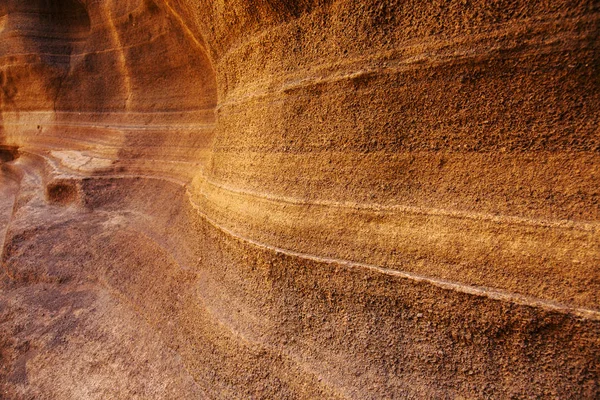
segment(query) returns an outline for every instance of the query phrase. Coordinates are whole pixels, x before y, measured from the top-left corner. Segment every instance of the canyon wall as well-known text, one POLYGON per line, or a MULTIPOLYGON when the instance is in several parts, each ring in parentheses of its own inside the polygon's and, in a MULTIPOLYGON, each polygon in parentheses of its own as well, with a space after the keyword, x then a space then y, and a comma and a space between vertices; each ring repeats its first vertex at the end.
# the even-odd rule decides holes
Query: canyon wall
POLYGON ((0 0, 0 119, 2 279, 0 297, 0 391, 7 398, 594 398, 600 395, 600 22, 599 1, 424 1, 262 0, 251 1, 123 0, 0 0))

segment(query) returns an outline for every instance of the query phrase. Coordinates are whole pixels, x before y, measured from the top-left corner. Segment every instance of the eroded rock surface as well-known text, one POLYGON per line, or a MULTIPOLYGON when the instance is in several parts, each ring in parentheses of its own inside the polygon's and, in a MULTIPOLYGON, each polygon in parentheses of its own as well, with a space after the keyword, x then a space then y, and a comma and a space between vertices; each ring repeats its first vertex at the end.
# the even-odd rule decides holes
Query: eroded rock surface
POLYGON ((596 1, 418 1, 268 0, 240 1, 134 0, 0 0, 0 235, 2 271, 0 286, 0 399, 321 398, 598 398, 600 394, 600 57, 600 4, 596 1))

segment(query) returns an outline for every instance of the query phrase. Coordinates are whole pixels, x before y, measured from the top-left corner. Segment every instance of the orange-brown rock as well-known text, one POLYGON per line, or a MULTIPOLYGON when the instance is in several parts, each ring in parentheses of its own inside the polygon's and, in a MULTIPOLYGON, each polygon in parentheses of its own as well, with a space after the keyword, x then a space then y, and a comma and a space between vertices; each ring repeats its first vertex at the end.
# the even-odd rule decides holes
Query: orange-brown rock
POLYGON ((197 1, 181 0, 0 0, 0 234, 2 273, 0 281, 0 399, 325 398, 596 398, 600 397, 600 5, 596 0, 519 0, 385 1, 309 0, 197 1))

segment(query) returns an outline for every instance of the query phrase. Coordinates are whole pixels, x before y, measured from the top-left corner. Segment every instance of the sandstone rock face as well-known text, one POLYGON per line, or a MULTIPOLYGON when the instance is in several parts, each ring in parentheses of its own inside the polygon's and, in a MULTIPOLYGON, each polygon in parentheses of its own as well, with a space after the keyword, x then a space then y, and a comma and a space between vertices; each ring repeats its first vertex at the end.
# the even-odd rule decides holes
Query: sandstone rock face
POLYGON ((321 398, 596 398, 600 397, 600 4, 596 0, 493 1, 199 0, 0 0, 0 234, 2 273, 0 284, 0 399, 321 398))

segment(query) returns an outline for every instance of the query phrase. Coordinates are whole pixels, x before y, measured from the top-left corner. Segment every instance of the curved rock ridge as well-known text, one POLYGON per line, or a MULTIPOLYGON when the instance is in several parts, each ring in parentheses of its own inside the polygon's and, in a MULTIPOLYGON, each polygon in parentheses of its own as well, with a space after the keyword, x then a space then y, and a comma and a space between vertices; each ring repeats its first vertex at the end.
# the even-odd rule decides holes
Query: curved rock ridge
POLYGON ((600 394, 600 50, 600 4, 596 1, 437 1, 255 0, 251 1, 119 0, 0 1, 0 232, 2 275, 0 286, 0 398, 241 398, 597 398, 600 394))
POLYGON ((180 19, 152 1, 140 2, 81 2, 77 0, 56 2, 38 1, 36 6, 9 0, 2 35, 10 45, 2 48, 3 69, 2 74, 3 87, 2 116, 5 141, 20 148, 38 152, 58 151, 54 158, 69 168, 89 173, 99 170, 113 171, 128 170, 132 172, 150 171, 185 179, 193 174, 204 157, 212 137, 216 99, 216 86, 214 72, 204 44, 197 40, 191 40, 180 19), (62 151, 76 151, 93 160, 92 164, 83 164, 63 155, 62 151))

